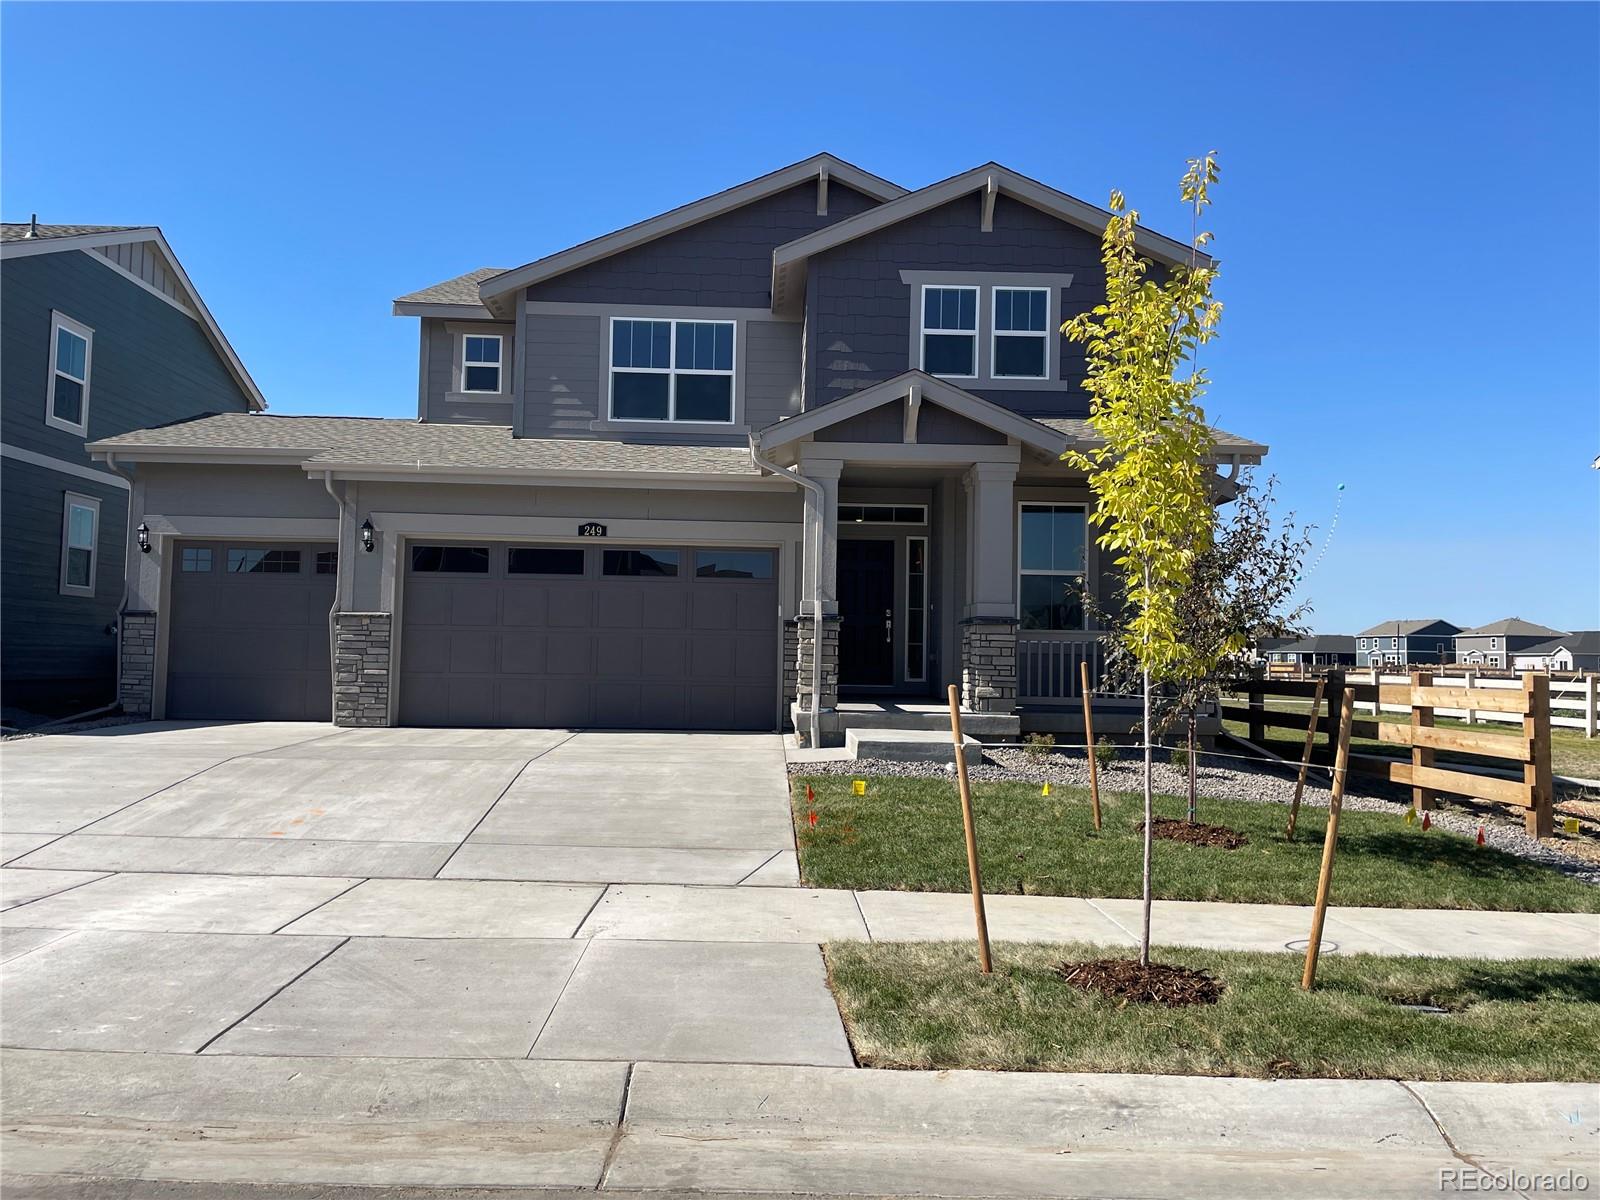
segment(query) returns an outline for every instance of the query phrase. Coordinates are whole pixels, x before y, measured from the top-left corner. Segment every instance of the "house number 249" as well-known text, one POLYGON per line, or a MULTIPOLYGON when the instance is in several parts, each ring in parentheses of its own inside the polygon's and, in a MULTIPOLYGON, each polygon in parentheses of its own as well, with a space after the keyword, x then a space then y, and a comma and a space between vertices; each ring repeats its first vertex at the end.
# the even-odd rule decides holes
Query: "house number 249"
POLYGON ((607 528, 604 524, 596 522, 590 522, 579 525, 578 536, 586 537, 604 538, 607 534, 607 528))

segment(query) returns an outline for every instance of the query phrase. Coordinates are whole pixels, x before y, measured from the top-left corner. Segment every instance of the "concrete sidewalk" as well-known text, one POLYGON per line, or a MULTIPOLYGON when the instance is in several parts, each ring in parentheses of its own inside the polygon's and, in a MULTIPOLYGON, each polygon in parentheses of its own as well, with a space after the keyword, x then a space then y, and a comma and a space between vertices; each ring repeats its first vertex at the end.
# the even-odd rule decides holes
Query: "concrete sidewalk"
POLYGON ((923 1073, 690 1064, 229 1057, 7 1051, 3 1060, 4 1156, 8 1177, 181 1180, 193 1183, 488 1188, 566 1187, 611 1190, 1021 1197, 1411 1197, 1452 1191, 1448 1182, 1478 1171, 1577 1172, 1595 1186, 1600 1145, 1596 1086, 1589 1084, 1474 1085, 1348 1081, 1273 1081, 1117 1075, 1025 1075, 966 1072, 923 1073))

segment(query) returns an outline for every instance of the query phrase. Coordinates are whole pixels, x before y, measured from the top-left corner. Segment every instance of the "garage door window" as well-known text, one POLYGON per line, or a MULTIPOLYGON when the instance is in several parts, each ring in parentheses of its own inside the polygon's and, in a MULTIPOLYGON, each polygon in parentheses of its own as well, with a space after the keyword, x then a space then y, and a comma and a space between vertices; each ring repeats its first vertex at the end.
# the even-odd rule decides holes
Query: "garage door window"
POLYGON ((487 574, 489 570, 489 549, 485 546, 437 546, 420 545, 412 547, 411 564, 413 572, 434 573, 487 574))
POLYGON ((773 575, 773 555, 768 551, 717 550, 696 551, 695 573, 698 578, 732 579, 770 579, 773 575))
POLYGON ((301 556, 298 550, 241 549, 233 548, 228 550, 227 569, 232 573, 277 574, 296 574, 300 572, 301 556))
POLYGON ((576 548, 550 547, 514 547, 508 551, 508 574, 517 575, 582 576, 584 572, 584 550, 576 548))
POLYGON ((326 575, 337 574, 337 564, 338 560, 337 551, 320 551, 316 553, 315 572, 320 575, 326 575))
POLYGON ((630 577, 675 577, 679 572, 679 552, 674 550, 631 551, 606 550, 603 556, 603 573, 607 576, 630 577))
POLYGON ((205 547, 184 547, 181 552, 181 570, 186 573, 209 573, 212 568, 212 549, 205 547))

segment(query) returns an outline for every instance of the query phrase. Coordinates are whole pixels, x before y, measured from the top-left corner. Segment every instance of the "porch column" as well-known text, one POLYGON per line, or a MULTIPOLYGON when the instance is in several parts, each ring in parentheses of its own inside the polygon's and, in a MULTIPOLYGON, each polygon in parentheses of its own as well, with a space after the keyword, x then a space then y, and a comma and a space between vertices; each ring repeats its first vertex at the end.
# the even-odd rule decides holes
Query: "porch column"
POLYGON ((820 484, 823 494, 821 506, 808 489, 805 493, 800 606, 795 623, 794 651, 796 718, 796 732, 809 737, 813 729, 808 715, 814 710, 821 715, 824 728, 820 745, 837 739, 837 731, 829 728, 830 716, 837 706, 839 669, 839 629, 836 558, 839 484, 843 461, 805 459, 800 471, 820 484), (820 693, 813 697, 813 655, 820 660, 820 693), (820 621, 815 609, 819 596, 821 603, 820 621), (821 534, 819 555, 817 535, 821 534))
POLYGON ((962 704, 971 711, 1005 713, 1015 711, 1017 691, 1015 568, 1016 529, 1014 491, 1017 464, 1006 463, 976 463, 964 476, 967 507, 967 596, 961 628, 962 704))

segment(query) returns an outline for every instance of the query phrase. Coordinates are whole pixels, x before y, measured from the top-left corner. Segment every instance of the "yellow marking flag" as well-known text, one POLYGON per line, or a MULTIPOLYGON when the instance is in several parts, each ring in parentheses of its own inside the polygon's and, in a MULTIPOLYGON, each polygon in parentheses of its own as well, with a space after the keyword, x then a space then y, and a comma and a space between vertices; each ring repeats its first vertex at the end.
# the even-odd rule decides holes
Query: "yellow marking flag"
POLYGON ((852 780, 852 790, 854 795, 859 796, 865 795, 866 789, 866 784, 864 780, 852 780))
POLYGON ((1051 796, 1051 785, 1047 782, 1042 785, 1041 796, 1046 797, 1051 796))
POLYGON ((1570 817, 1565 819, 1563 823, 1565 831, 1574 834, 1580 832, 1580 823, 1578 818, 1574 817, 1570 817))
POLYGON ((1415 824, 1417 817, 1416 812, 1414 808, 1408 808, 1405 813, 1404 822, 1409 826, 1415 824))

